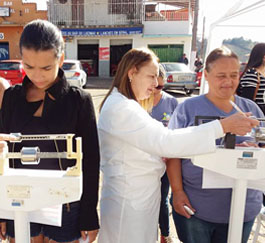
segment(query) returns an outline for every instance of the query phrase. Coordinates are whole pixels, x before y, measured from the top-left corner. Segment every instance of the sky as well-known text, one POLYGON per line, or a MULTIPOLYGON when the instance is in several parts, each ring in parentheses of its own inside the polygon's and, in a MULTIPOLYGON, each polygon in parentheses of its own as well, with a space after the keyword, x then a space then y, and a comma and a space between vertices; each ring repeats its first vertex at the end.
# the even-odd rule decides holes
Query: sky
POLYGON ((23 2, 27 3, 36 2, 37 4, 37 9, 40 10, 47 10, 47 6, 46 2, 49 0, 23 0, 23 2))
MULTIPOLYGON (((231 19, 228 21, 222 23, 226 27, 219 27, 215 28, 215 32, 217 32, 220 37, 224 36, 224 39, 243 36, 246 39, 250 39, 254 41, 265 42, 265 34, 264 36, 265 28, 264 14, 265 10, 265 0, 241 0, 240 2, 241 4, 238 9, 239 10, 244 8, 254 3, 260 2, 259 8, 247 13, 231 19)), ((219 19, 233 7, 240 0, 200 0, 199 22, 198 25, 198 33, 201 37, 202 33, 203 20, 203 16, 205 16, 206 26, 205 36, 207 37, 209 34, 210 25, 219 19)))

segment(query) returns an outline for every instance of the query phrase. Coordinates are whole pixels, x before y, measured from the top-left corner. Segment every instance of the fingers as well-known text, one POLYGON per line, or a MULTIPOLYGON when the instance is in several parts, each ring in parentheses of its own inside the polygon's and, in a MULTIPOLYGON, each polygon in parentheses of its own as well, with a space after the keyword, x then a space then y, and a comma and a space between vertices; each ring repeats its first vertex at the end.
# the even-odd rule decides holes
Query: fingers
POLYGON ((252 113, 250 112, 244 112, 243 114, 248 117, 252 116, 252 113))
POLYGON ((6 223, 5 222, 1 222, 0 225, 0 238, 1 240, 5 240, 6 238, 6 223))
POLYGON ((236 114, 220 120, 221 123, 225 134, 229 132, 233 134, 240 135, 244 135, 249 132, 250 132, 252 128, 257 126, 259 125, 259 121, 257 119, 248 117, 243 114, 239 113, 236 113, 236 114))
POLYGON ((191 216, 185 209, 183 204, 180 209, 180 214, 185 217, 189 219, 190 217, 191 219, 191 216))
POLYGON ((17 140, 17 137, 13 135, 0 133, 0 141, 13 141, 17 140))
POLYGON ((0 153, 3 152, 4 147, 8 145, 7 144, 5 141, 16 141, 17 139, 17 137, 13 135, 0 133, 0 153))
POLYGON ((184 191, 180 191, 177 193, 173 194, 173 205, 175 212, 176 212, 181 215, 189 219, 192 216, 185 210, 184 205, 188 206, 191 210, 195 212, 196 211, 192 206, 190 203, 188 198, 185 192, 184 191))
POLYGON ((2 153, 4 149, 5 146, 7 146, 7 143, 4 141, 0 141, 0 153, 2 153))
POLYGON ((81 236, 84 241, 87 240, 87 236, 89 239, 89 241, 87 242, 91 243, 95 241, 98 233, 98 228, 97 230, 87 231, 81 231, 81 236))
POLYGON ((192 206, 188 200, 185 204, 186 205, 193 211, 195 212, 196 211, 192 206))
POLYGON ((249 132, 251 132, 252 128, 259 126, 259 121, 255 119, 251 118, 249 118, 245 117, 242 121, 242 122, 239 123, 238 128, 238 135, 242 135, 242 136, 249 132))
POLYGON ((255 127, 259 125, 260 123, 257 119, 251 118, 247 118, 250 119, 251 125, 253 127, 255 127))
POLYGON ((181 215, 189 219, 190 217, 191 219, 191 215, 187 212, 187 209, 186 211, 184 207, 186 204, 184 203, 177 203, 179 204, 174 204, 174 208, 175 212, 176 212, 181 215))
POLYGON ((0 141, 0 148, 4 149, 3 148, 8 144, 4 141, 0 141))
POLYGON ((245 121, 248 122, 249 122, 249 124, 252 128, 258 126, 260 122, 254 117, 253 118, 252 113, 248 112, 250 113, 246 113, 245 112, 246 116, 242 116, 243 115, 239 114, 241 117, 243 123, 245 121))
POLYGON ((88 232, 89 239, 89 243, 91 243, 95 241, 98 233, 98 228, 97 230, 89 231, 88 232))
POLYGON ((236 144, 237 147, 259 147, 255 142, 245 141, 239 144, 236 144))
POLYGON ((86 240, 87 236, 87 231, 81 231, 81 236, 83 240, 86 240))

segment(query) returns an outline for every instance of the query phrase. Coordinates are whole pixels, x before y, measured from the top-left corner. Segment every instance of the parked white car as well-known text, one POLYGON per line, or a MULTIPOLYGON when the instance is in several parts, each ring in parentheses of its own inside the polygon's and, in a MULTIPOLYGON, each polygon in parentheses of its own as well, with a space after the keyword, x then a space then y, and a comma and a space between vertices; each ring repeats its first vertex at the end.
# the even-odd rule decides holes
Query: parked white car
POLYGON ((81 62, 78 60, 64 60, 64 62, 62 68, 64 70, 67 81, 71 84, 70 85, 76 86, 82 88, 85 86, 87 79, 87 75, 85 71, 83 69, 81 62))
POLYGON ((190 70, 188 66, 187 65, 183 63, 171 62, 164 62, 166 63, 161 63, 164 68, 166 72, 166 77, 167 79, 165 83, 164 88, 166 90, 170 89, 179 90, 183 90, 188 94, 192 94, 194 90, 195 90, 197 86, 196 79, 196 73, 190 70))

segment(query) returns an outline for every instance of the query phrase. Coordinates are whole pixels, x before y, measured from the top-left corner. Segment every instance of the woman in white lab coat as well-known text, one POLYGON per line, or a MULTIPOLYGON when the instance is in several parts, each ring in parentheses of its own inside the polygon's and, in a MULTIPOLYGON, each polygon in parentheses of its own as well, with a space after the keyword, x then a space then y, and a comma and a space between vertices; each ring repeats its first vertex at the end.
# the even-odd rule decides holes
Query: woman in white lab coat
POLYGON ((168 130, 159 122, 152 118, 140 104, 143 100, 148 99, 157 85, 158 69, 158 58, 148 49, 132 49, 124 55, 120 63, 112 86, 102 104, 98 125, 101 154, 101 169, 103 173, 103 182, 100 209, 101 225, 99 236, 99 243, 155 243, 157 238, 157 229, 160 199, 160 179, 165 171, 165 165, 161 157, 180 157, 215 151, 215 139, 223 136, 226 131, 241 135, 250 131, 253 126, 257 125, 258 121, 246 117, 241 114, 237 114, 219 121, 214 121, 197 127, 174 130, 168 130))

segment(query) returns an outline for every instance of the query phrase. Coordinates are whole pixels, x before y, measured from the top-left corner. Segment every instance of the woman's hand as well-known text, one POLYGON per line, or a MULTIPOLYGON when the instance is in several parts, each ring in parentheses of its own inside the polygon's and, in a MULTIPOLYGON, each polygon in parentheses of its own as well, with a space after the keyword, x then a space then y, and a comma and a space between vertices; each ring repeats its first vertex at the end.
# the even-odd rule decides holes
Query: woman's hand
POLYGON ((237 113, 230 116, 220 120, 222 126, 224 131, 224 133, 229 133, 229 132, 233 134, 240 135, 242 136, 251 131, 252 128, 257 126, 259 125, 259 121, 254 118, 250 118, 251 113, 237 113))
POLYGON ((236 144, 236 146, 241 147, 259 147, 258 144, 254 143, 256 142, 250 141, 245 141, 239 144, 236 144))
POLYGON ((188 213, 187 213, 183 206, 186 205, 194 212, 196 211, 192 206, 190 203, 188 198, 185 192, 183 191, 176 191, 178 192, 173 192, 173 206, 175 211, 179 214, 187 218, 189 218, 192 216, 188 213))
POLYGON ((0 141, 16 141, 17 139, 17 137, 13 135, 9 134, 0 133, 0 141))
POLYGON ((15 135, 5 134, 1 134, 0 132, 0 153, 3 152, 4 147, 8 144, 4 141, 13 141, 17 140, 17 137, 13 136, 15 135))
POLYGON ((2 153, 4 149, 5 146, 7 146, 7 143, 4 141, 0 141, 0 153, 2 153))
POLYGON ((98 233, 98 228, 97 230, 87 231, 81 231, 81 236, 83 240, 86 240, 87 237, 89 237, 89 243, 91 243, 95 241, 98 233))
POLYGON ((5 240, 6 238, 6 222, 0 222, 0 238, 1 240, 5 240))

